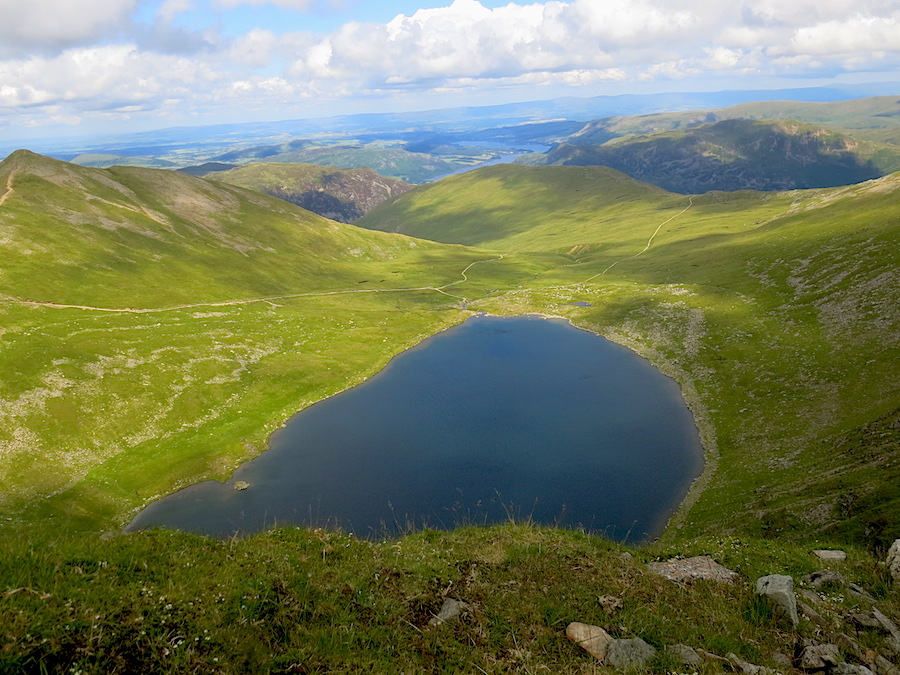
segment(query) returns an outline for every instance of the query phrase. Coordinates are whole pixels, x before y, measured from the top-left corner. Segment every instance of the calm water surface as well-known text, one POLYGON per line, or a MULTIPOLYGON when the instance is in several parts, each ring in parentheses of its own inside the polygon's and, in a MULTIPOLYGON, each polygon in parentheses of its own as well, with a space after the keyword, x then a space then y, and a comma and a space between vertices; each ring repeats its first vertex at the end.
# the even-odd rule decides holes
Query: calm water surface
POLYGON ((439 334, 394 359, 384 370, 360 386, 301 411, 270 438, 271 450, 241 466, 228 483, 209 481, 188 487, 145 508, 126 529, 162 526, 218 536, 254 532, 273 525, 297 524, 344 528, 361 536, 395 534, 410 526, 448 528, 461 524, 499 522, 513 515, 547 524, 582 528, 632 542, 657 535, 702 468, 702 451, 695 425, 676 384, 629 350, 558 320, 478 316, 439 334), (236 480, 251 483, 249 490, 234 490, 236 480))

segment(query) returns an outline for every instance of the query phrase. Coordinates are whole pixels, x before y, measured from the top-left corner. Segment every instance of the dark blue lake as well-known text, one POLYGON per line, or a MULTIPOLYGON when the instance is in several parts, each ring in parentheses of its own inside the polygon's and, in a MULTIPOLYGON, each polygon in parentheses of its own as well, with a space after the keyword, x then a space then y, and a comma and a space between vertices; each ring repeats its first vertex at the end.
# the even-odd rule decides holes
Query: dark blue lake
POLYGON ((390 536, 414 527, 449 528, 462 524, 495 523, 512 517, 600 533, 619 540, 638 541, 658 534, 702 468, 702 449, 694 422, 675 383, 631 351, 562 321, 530 317, 509 318, 478 316, 439 334, 395 358, 384 370, 359 386, 298 413, 269 439, 271 449, 240 467, 228 483, 210 481, 191 486, 150 505, 136 517, 127 530, 161 526, 217 536, 254 532, 275 525, 295 524, 339 528, 361 535, 390 536), (234 490, 236 480, 251 483, 247 490, 234 490))

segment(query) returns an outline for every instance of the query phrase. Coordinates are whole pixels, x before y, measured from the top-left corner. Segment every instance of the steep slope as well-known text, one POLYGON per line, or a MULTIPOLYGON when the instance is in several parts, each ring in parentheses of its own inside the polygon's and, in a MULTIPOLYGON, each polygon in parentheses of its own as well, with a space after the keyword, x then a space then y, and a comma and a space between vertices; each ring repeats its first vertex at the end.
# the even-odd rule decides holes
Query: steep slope
POLYGON ((409 251, 409 243, 395 238, 365 236, 358 229, 333 223, 274 198, 221 183, 213 183, 175 172, 121 167, 102 170, 84 168, 21 151, 0 162, 0 184, 9 188, 0 216, 4 234, 0 245, 4 262, 0 293, 16 298, 74 304, 146 306, 272 295, 302 289, 329 288, 355 277, 368 263, 390 259, 409 251))
POLYGON ((611 241, 628 234, 620 227, 630 219, 653 218, 659 209, 681 207, 681 200, 656 187, 635 180, 617 171, 604 167, 527 167, 506 164, 493 166, 454 176, 418 188, 375 209, 356 224, 369 229, 401 233, 436 241, 512 249, 563 252, 574 245, 600 241, 608 227, 615 232, 606 238, 611 241))
POLYGON ((542 163, 553 165, 604 165, 620 170, 637 179, 649 182, 674 192, 697 194, 711 190, 779 190, 847 185, 879 177, 900 168, 900 147, 859 141, 845 134, 806 124, 732 119, 686 130, 672 131, 614 140, 602 145, 560 145, 542 158, 542 163))
POLYGON ((213 174, 213 179, 271 195, 292 203, 327 218, 341 222, 350 223, 360 218, 384 200, 404 193, 414 186, 399 180, 383 177, 366 168, 344 170, 309 164, 269 163, 253 163, 242 167, 213 174))
POLYGON ((510 292, 499 291, 469 307, 499 313, 533 311, 568 316, 576 323, 628 345, 647 356, 679 381, 694 410, 708 453, 707 471, 694 494, 675 523, 689 533, 731 530, 758 534, 838 532, 883 544, 900 535, 900 395, 895 373, 900 351, 900 173, 850 187, 777 193, 742 192, 681 196, 668 194, 600 167, 496 167, 419 188, 379 207, 358 224, 450 241, 487 242, 513 260, 525 250, 565 253, 567 261, 510 292))

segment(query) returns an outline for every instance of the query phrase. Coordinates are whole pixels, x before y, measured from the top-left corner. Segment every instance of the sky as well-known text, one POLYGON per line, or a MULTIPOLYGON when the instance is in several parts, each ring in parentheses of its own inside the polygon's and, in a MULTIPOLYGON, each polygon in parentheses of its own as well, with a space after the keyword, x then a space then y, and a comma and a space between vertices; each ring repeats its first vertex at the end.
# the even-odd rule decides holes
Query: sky
POLYGON ((797 87, 835 83, 900 82, 900 0, 551 0, 528 3, 459 0, 0 0, 0 133, 0 141, 20 138, 147 130, 174 126, 304 118, 353 113, 403 111, 545 99, 562 96, 797 87))

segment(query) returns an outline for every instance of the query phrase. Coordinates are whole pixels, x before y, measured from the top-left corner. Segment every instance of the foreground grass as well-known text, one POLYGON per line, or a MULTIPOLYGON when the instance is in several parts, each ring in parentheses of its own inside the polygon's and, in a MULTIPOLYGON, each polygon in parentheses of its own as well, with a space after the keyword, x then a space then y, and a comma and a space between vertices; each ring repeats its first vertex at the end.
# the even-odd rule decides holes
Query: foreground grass
MULTIPOLYGON (((679 642, 723 656, 730 652, 749 662, 773 666, 772 653, 792 654, 798 635, 784 629, 753 599, 752 582, 762 574, 782 573, 800 577, 819 568, 807 548, 748 540, 705 538, 670 547, 658 546, 630 551, 602 539, 574 532, 511 524, 489 528, 464 527, 452 532, 423 531, 398 540, 368 541, 324 530, 282 529, 227 543, 168 531, 141 532, 101 541, 91 537, 57 538, 37 546, 34 538, 12 537, 0 552, 0 672, 118 673, 445 672, 596 672, 596 662, 563 636, 568 622, 579 621, 605 626, 615 637, 640 637, 659 649, 679 642), (647 572, 645 560, 708 553, 741 574, 736 585, 711 583, 677 584, 647 572), (439 626, 428 626, 446 597, 470 604, 459 620, 439 626), (622 598, 623 609, 609 615, 597 600, 604 594, 622 598)), ((853 550, 838 571, 873 594, 883 612, 896 615, 900 605, 883 569, 864 552, 853 550)), ((863 605, 835 590, 827 599, 837 614, 863 605)), ((661 654, 650 666, 651 672, 668 672, 678 667, 661 654)), ((799 636, 814 636, 818 628, 803 622, 799 636)), ((707 663, 700 672, 722 672, 719 664, 707 663)))

